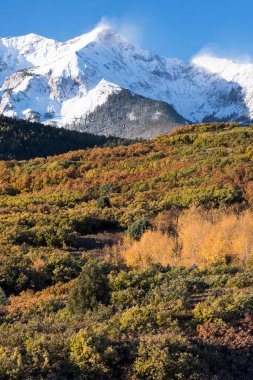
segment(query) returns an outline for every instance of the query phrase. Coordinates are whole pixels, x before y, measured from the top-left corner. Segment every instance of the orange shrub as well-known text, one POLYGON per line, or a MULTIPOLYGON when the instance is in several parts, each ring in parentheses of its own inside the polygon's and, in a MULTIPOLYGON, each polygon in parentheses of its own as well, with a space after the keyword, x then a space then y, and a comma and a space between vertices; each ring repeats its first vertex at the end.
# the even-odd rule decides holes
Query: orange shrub
POLYGON ((123 256, 127 264, 131 266, 135 266, 143 268, 147 267, 153 263, 160 263, 163 265, 176 264, 177 258, 173 256, 174 240, 173 238, 158 231, 147 231, 141 237, 140 241, 136 241, 127 249, 123 252, 123 256))

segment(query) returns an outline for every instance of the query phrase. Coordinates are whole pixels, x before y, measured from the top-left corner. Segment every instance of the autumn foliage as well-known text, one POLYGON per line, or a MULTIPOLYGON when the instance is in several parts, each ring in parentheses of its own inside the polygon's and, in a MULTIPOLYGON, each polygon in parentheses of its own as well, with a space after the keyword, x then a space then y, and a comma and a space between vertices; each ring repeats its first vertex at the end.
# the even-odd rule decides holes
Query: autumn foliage
POLYGON ((139 241, 132 242, 132 244, 127 241, 122 249, 122 255, 127 264, 145 268, 155 263, 166 265, 178 266, 182 265, 189 266, 195 265, 199 267, 208 267, 214 264, 224 264, 228 263, 244 267, 253 266, 253 214, 249 211, 242 212, 239 216, 231 212, 226 213, 215 210, 211 210, 207 212, 194 208, 183 212, 180 215, 176 216, 176 220, 171 220, 172 214, 166 212, 158 216, 154 221, 155 228, 144 233, 139 241))
POLYGON ((0 379, 85 379, 210 380, 237 379, 252 380, 253 252, 253 126, 243 127, 232 123, 187 126, 166 136, 161 136, 152 141, 126 146, 97 148, 27 161, 0 161, 0 379))

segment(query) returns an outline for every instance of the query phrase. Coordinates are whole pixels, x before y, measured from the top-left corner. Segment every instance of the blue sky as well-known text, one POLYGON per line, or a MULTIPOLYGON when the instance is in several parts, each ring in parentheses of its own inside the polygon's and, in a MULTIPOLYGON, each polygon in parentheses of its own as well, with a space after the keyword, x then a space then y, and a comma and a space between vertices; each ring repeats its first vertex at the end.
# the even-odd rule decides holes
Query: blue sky
POLYGON ((248 55, 253 57, 253 0, 247 0, 102 0, 1 0, 0 27, 0 36, 5 37, 26 34, 32 32, 63 41, 84 33, 91 29, 104 17, 110 21, 142 46, 161 55, 186 59, 190 58, 202 49, 213 51, 217 54, 229 57, 247 59, 248 55))

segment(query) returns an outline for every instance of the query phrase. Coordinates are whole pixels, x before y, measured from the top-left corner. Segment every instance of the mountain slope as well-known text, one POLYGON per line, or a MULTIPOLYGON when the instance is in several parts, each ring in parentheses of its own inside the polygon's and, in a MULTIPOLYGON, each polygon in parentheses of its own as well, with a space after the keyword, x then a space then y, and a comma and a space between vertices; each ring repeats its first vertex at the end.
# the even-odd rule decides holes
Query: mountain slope
POLYGON ((72 124, 65 127, 72 129, 93 133, 100 135, 102 134, 128 138, 139 138, 143 137, 147 139, 151 139, 159 134, 165 134, 181 125, 185 124, 186 120, 179 115, 171 106, 164 102, 157 101, 143 97, 139 95, 134 95, 127 90, 123 90, 118 93, 109 95, 106 103, 99 106, 92 112, 84 117, 77 120, 72 124))
POLYGON ((20 160, 24 160, 39 157, 45 157, 65 153, 71 150, 76 150, 90 148, 97 146, 115 146, 121 144, 129 144, 130 140, 117 139, 113 137, 97 136, 93 134, 66 130, 62 128, 57 129, 53 127, 21 120, 17 120, 6 117, 0 116, 0 160, 9 160, 13 159, 20 160))
MULTIPOLYGON (((172 116, 176 111, 181 117, 180 125, 188 121, 197 122, 204 120, 247 120, 253 118, 253 102, 250 89, 253 76, 253 65, 246 66, 226 60, 226 73, 212 57, 206 61, 198 57, 189 62, 184 62, 174 59, 164 58, 144 50, 131 43, 107 25, 100 25, 91 32, 64 43, 51 40, 35 35, 13 38, 0 38, 0 113, 59 126, 77 124, 80 119, 93 119, 87 116, 96 111, 99 106, 109 107, 108 99, 112 94, 117 95, 126 90, 149 99, 164 102, 172 107, 172 116)), ((116 121, 109 120, 108 129, 117 130, 120 136, 126 127, 122 126, 116 121)), ((144 123, 139 119, 131 126, 133 135, 140 135, 144 123)), ((148 129, 153 129, 152 136, 160 132, 152 122, 152 116, 148 121, 144 118, 148 129)), ((100 125, 104 122, 103 117, 96 122, 100 125)), ((88 126, 89 131, 95 126, 92 122, 88 126)), ((154 118, 156 113, 156 103, 154 103, 154 118)), ((103 128, 104 134, 107 128, 103 128)))

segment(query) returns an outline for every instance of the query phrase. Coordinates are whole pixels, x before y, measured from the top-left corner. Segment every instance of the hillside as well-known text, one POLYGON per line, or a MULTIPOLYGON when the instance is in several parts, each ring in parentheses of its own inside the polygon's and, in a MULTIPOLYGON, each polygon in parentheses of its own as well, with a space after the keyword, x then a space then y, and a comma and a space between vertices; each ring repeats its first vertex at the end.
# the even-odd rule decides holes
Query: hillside
POLYGON ((19 161, 0 161, 0 379, 62 379, 189 380, 252 380, 253 276, 253 126, 241 126, 235 123, 213 123, 186 126, 148 142, 140 142, 128 146, 102 147, 75 151, 56 156, 19 161))
POLYGON ((4 241, 17 241, 34 245, 47 245, 51 238, 60 246, 75 244, 76 233, 86 233, 94 227, 112 225, 125 229, 134 221, 144 218, 149 219, 163 211, 172 209, 181 210, 194 206, 206 209, 232 209, 238 212, 251 208, 253 203, 253 164, 252 160, 253 126, 241 127, 236 124, 222 123, 221 124, 195 125, 180 129, 151 141, 125 146, 98 148, 70 152, 62 155, 25 161, 0 161, 0 192, 1 198, 0 230, 4 241), (14 237, 16 228, 20 237, 14 237))
POLYGON ((37 123, 0 116, 0 160, 10 160, 14 159, 19 160, 24 160, 39 157, 47 157, 47 156, 60 154, 75 150, 90 148, 97 146, 113 146, 121 144, 129 144, 130 141, 112 137, 99 136, 89 133, 81 133, 74 131, 70 131, 62 128, 58 128, 47 126, 37 123))
POLYGON ((195 125, 176 130, 168 135, 164 135, 150 142, 112 148, 96 148, 91 150, 72 152, 66 154, 45 159, 36 159, 29 162, 1 163, 0 180, 2 191, 6 188, 11 187, 17 196, 7 200, 11 203, 32 195, 32 199, 39 198, 54 197, 57 205, 57 197, 71 196, 77 208, 82 209, 82 214, 92 213, 96 214, 96 201, 100 195, 110 195, 112 207, 97 213, 102 217, 103 212, 118 220, 124 225, 137 217, 148 216, 172 206, 183 208, 193 204, 209 207, 221 207, 227 205, 237 204, 251 206, 252 200, 252 158, 253 126, 243 127, 236 124, 220 123, 221 124, 195 125))

